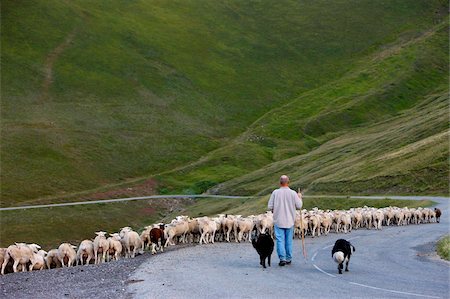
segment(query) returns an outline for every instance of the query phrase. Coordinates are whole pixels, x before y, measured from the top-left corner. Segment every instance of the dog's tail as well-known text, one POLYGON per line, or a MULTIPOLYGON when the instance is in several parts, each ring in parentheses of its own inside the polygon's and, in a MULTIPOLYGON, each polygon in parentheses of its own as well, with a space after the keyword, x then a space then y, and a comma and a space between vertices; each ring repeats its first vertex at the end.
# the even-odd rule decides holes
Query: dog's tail
POLYGON ((344 253, 342 251, 338 251, 333 254, 333 259, 336 263, 340 264, 344 262, 344 253))
POLYGON ((353 250, 352 253, 356 251, 356 249, 351 243, 350 246, 351 246, 353 250))

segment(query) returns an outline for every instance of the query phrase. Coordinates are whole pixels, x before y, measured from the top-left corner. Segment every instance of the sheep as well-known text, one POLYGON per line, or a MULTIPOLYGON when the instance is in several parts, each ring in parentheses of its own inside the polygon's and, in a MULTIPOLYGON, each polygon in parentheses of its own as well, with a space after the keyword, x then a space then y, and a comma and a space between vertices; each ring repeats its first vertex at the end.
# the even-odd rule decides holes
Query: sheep
POLYGON ((189 231, 189 226, 188 221, 183 220, 179 220, 174 221, 165 227, 165 237, 166 241, 165 246, 166 248, 169 244, 171 245, 175 245, 174 241, 175 237, 180 237, 180 242, 186 242, 186 235, 189 231))
POLYGON ((414 223, 416 224, 420 224, 421 220, 423 215, 422 216, 422 211, 419 209, 418 209, 414 211, 414 223))
POLYGON ((436 222, 438 223, 440 222, 440 218, 442 214, 441 210, 438 208, 436 208, 434 209, 436 217, 436 222))
POLYGON ((62 243, 58 248, 58 258, 62 265, 62 267, 66 267, 65 266, 69 267, 73 266, 76 261, 77 255, 75 250, 77 246, 72 245, 69 243, 62 243))
POLYGON ((80 244, 78 248, 77 255, 77 265, 87 265, 89 264, 91 260, 95 258, 94 251, 94 245, 93 241, 89 240, 83 240, 80 244), (85 263, 84 259, 86 259, 85 263))
POLYGON ((340 217, 340 221, 342 224, 343 229, 345 234, 347 234, 347 232, 351 232, 352 228, 352 222, 351 215, 347 213, 342 213, 340 217))
POLYGON ((141 232, 140 237, 142 244, 142 250, 150 246, 150 231, 152 228, 152 226, 146 226, 144 231, 141 232))
POLYGON ((198 220, 199 226, 199 230, 201 235, 200 237, 199 244, 202 244, 202 241, 206 244, 210 243, 208 242, 214 243, 214 235, 217 229, 217 224, 215 220, 209 219, 208 217, 204 217, 199 219, 198 220))
POLYGON ((230 234, 231 232, 234 228, 236 217, 232 215, 225 215, 225 216, 222 220, 222 225, 223 233, 225 236, 225 240, 228 242, 230 242, 230 234))
POLYGON ((259 222, 258 225, 259 231, 262 235, 263 234, 266 232, 267 229, 269 232, 269 234, 273 234, 273 228, 274 224, 273 220, 273 216, 271 212, 267 212, 266 214, 263 214, 258 217, 259 222))
POLYGON ((142 246, 142 242, 138 233, 134 231, 129 227, 125 227, 123 228, 122 228, 119 234, 121 238, 123 246, 125 249, 125 258, 130 258, 128 257, 134 258, 139 249, 139 253, 143 254, 142 246))
POLYGON ((33 253, 33 255, 30 261, 31 261, 31 263, 29 267, 29 271, 36 270, 42 270, 45 268, 46 264, 46 258, 47 252, 43 250, 39 250, 37 253, 33 253))
POLYGON ((299 239, 300 239, 303 232, 303 235, 306 235, 307 230, 308 226, 308 220, 304 214, 300 212, 296 212, 296 216, 294 226, 294 235, 297 235, 299 239))
MULTIPOLYGON (((0 271, 3 264, 7 249, 8 248, 0 248, 0 271)), ((11 259, 9 259, 5 268, 5 273, 12 273, 13 271, 13 260, 11 259)), ((21 265, 19 263, 18 268, 18 270, 21 271, 22 269, 21 265)))
POLYGON ((248 241, 251 242, 251 232, 253 229, 254 223, 250 216, 246 218, 241 217, 236 219, 236 221, 234 225, 234 230, 235 238, 236 242, 241 242, 243 238, 244 234, 248 234, 248 241))
MULTIPOLYGON (((199 228, 199 224, 197 219, 189 219, 188 222, 188 228, 190 240, 190 242, 195 242, 195 241, 197 238, 197 236, 199 241, 200 235, 199 228)), ((164 235, 162 237, 164 240, 164 235)), ((164 227, 160 228, 163 229, 164 229, 164 227)))
POLYGON ((4 276, 5 268, 11 258, 14 260, 13 267, 13 272, 18 272, 18 265, 20 264, 22 268, 22 272, 25 272, 27 268, 26 266, 29 261, 30 263, 35 253, 37 253, 41 246, 35 244, 15 243, 14 245, 10 245, 6 250, 4 257, 4 259, 1 270, 1 274, 4 276))
POLYGON ((330 232, 333 220, 333 219, 330 213, 326 213, 321 216, 322 221, 323 232, 326 236, 330 232))
POLYGON ((385 214, 385 218, 386 226, 389 226, 391 221, 393 221, 394 217, 394 210, 393 212, 392 208, 387 208, 385 214))
POLYGON ((224 240, 224 236, 222 228, 222 221, 225 215, 223 214, 219 214, 218 217, 211 218, 216 222, 216 229, 213 235, 215 241, 222 241, 224 240))
POLYGON ((410 209, 406 208, 404 210, 404 221, 405 225, 410 223, 412 217, 412 213, 410 209))
POLYGON ((317 232, 317 236, 319 236, 321 235, 320 231, 321 225, 322 220, 320 215, 316 214, 312 214, 314 215, 310 215, 309 220, 309 227, 313 238, 315 237, 315 233, 317 232))
POLYGON ((373 213, 373 220, 375 228, 376 229, 381 230, 382 228, 382 222, 384 219, 384 214, 382 210, 380 208, 373 213))
POLYGON ((7 248, 0 248, 0 265, 3 265, 4 259, 6 254, 7 248))
POLYGON ((62 265, 58 258, 58 249, 52 249, 47 252, 46 260, 46 264, 48 269, 51 269, 54 264, 54 268, 58 268, 63 266, 62 265))
POLYGON ((164 225, 163 225, 159 228, 152 228, 150 232, 150 240, 152 248, 151 247, 152 254, 156 254, 157 252, 157 247, 162 253, 164 250, 164 231, 163 229, 164 225))
POLYGON ((109 244, 108 249, 107 257, 109 262, 111 257, 116 261, 118 261, 123 249, 123 247, 121 241, 120 235, 116 233, 112 233, 114 234, 110 234, 110 236, 107 240, 109 244))
POLYGON ((436 222, 436 215, 435 211, 430 209, 429 213, 429 217, 430 223, 432 222, 436 222))
POLYGON ((363 210, 363 215, 364 223, 367 229, 371 229, 372 225, 373 215, 372 217, 372 212, 369 210, 365 210, 364 212, 363 210))
POLYGON ((106 238, 106 232, 100 231, 95 233, 97 235, 95 238, 93 243, 94 247, 94 252, 95 264, 100 264, 100 262, 105 262, 108 249, 109 249, 109 243, 106 238), (101 258, 97 255, 100 253, 101 254, 101 258))
POLYGON ((429 209, 426 208, 422 210, 423 217, 424 223, 428 223, 430 222, 429 213, 429 209))
POLYGON ((360 209, 356 209, 353 214, 354 218, 353 224, 353 228, 356 229, 360 228, 362 226, 362 222, 363 216, 360 209))

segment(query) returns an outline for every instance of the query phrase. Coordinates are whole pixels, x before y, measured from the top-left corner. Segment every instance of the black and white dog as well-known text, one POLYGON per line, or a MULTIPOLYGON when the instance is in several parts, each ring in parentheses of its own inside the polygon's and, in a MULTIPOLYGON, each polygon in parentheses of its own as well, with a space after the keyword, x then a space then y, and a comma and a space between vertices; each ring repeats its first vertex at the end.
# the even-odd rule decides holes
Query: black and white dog
POLYGON ((350 259, 352 253, 355 252, 355 248, 351 243, 344 239, 340 239, 336 241, 334 246, 332 250, 332 257, 335 262, 338 263, 338 270, 339 274, 342 274, 343 264, 345 262, 346 262, 346 266, 345 271, 349 271, 348 266, 350 259))
POLYGON ((274 242, 271 236, 268 232, 261 234, 258 235, 258 231, 256 227, 252 230, 252 233, 251 238, 253 247, 255 248, 258 253, 260 257, 260 265, 262 265, 265 269, 266 267, 265 263, 266 257, 268 260, 268 265, 271 266, 271 257, 274 247, 274 242))

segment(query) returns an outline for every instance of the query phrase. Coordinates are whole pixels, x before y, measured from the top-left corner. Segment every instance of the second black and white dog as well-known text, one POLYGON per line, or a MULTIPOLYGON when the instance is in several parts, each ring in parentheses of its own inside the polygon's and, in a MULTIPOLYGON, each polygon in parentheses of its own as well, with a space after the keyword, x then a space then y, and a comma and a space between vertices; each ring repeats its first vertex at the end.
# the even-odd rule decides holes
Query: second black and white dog
POLYGON ((348 266, 350 259, 352 253, 355 252, 355 248, 351 243, 344 239, 340 239, 336 241, 331 253, 332 255, 333 260, 337 263, 338 263, 338 270, 339 274, 342 274, 343 265, 344 261, 346 264, 345 271, 349 271, 348 266))
POLYGON ((265 269, 266 267, 265 263, 266 257, 268 261, 268 265, 271 266, 271 257, 274 247, 274 242, 270 234, 267 232, 260 234, 258 234, 258 229, 257 231, 256 227, 252 230, 252 234, 251 237, 253 247, 255 248, 260 257, 260 265, 262 265, 265 269))

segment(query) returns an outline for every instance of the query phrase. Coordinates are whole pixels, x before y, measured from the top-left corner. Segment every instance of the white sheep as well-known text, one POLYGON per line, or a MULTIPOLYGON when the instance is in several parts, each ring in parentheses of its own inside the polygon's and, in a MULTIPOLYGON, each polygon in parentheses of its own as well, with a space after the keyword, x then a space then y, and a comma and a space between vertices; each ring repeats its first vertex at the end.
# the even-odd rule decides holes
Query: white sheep
POLYGON ((62 265, 62 267, 66 267, 64 266, 70 267, 74 265, 76 261, 77 257, 76 250, 75 252, 76 246, 72 245, 69 243, 62 243, 58 248, 58 258, 62 265))
POLYGON ((114 233, 109 235, 111 236, 107 239, 109 243, 108 258, 109 261, 111 257, 115 260, 119 260, 119 258, 122 252, 123 247, 122 246, 120 235, 118 233, 114 233))
POLYGON ((94 245, 93 241, 89 240, 83 240, 80 244, 78 248, 77 255, 77 265, 87 265, 89 264, 91 260, 95 258, 94 251, 94 245))
POLYGON ((33 253, 33 256, 30 261, 31 261, 31 263, 29 267, 29 271, 36 270, 43 270, 46 264, 45 258, 46 259, 47 252, 43 250, 39 250, 37 253, 33 253))
POLYGON ((231 231, 233 231, 236 218, 234 215, 225 215, 225 216, 222 220, 222 225, 223 233, 227 242, 230 242, 230 235, 231 231))
POLYGON ((148 247, 149 247, 151 242, 150 239, 150 232, 152 228, 152 226, 146 226, 144 230, 144 231, 141 232, 140 237, 140 238, 142 242, 142 250, 144 250, 148 247))
POLYGON ((94 240, 94 252, 95 264, 99 264, 106 261, 106 257, 109 247, 109 243, 106 238, 106 232, 101 231, 94 233, 97 235, 94 240), (101 258, 97 255, 101 254, 101 258))
POLYGON ((234 230, 235 238, 236 242, 241 242, 243 238, 243 237, 245 233, 248 237, 248 241, 251 242, 251 230, 252 232, 254 226, 254 222, 252 218, 250 216, 246 218, 242 217, 237 218, 234 225, 234 230))
POLYGON ((199 230, 201 235, 200 237, 199 244, 202 244, 202 241, 206 244, 210 243, 208 242, 214 243, 214 235, 217 229, 217 222, 214 220, 207 217, 203 217, 198 219, 199 226, 199 230))
POLYGON ((381 230, 382 228, 382 223, 384 219, 384 214, 382 210, 380 208, 373 213, 373 220, 375 228, 376 229, 381 230))
POLYGON ((166 247, 170 244, 171 245, 175 245, 174 240, 176 237, 180 237, 180 242, 186 242, 187 240, 186 236, 189 232, 189 225, 188 221, 182 220, 176 220, 171 222, 171 224, 167 225, 164 231, 165 231, 165 235, 166 241, 165 247, 166 247))
POLYGON ((47 252, 46 259, 45 258, 47 267, 49 269, 53 268, 52 267, 52 265, 55 265, 55 269, 56 268, 62 267, 62 265, 58 258, 58 249, 52 249, 47 252))
POLYGON ((122 228, 119 234, 121 238, 121 241, 125 250, 125 257, 127 258, 131 257, 134 258, 137 252, 141 253, 142 254, 143 253, 142 246, 142 242, 138 233, 134 231, 129 227, 125 227, 123 228, 122 228))
POLYGON ((273 229, 274 225, 273 218, 273 214, 270 212, 268 212, 268 213, 260 215, 256 218, 258 218, 257 222, 259 231, 262 235, 263 234, 268 230, 269 234, 273 235, 273 229))
POLYGON ((27 268, 26 266, 28 262, 30 262, 34 255, 41 247, 36 244, 17 243, 9 246, 6 250, 1 270, 1 274, 4 275, 5 268, 11 258, 14 260, 13 267, 13 271, 18 273, 18 265, 20 264, 22 268, 22 272, 26 272, 27 268))

